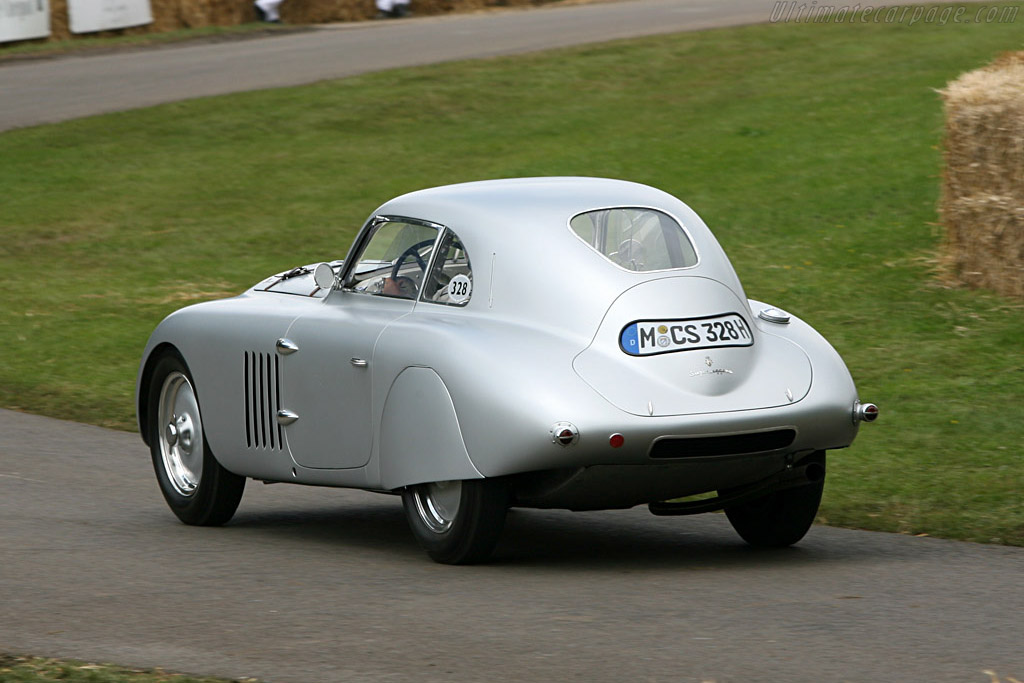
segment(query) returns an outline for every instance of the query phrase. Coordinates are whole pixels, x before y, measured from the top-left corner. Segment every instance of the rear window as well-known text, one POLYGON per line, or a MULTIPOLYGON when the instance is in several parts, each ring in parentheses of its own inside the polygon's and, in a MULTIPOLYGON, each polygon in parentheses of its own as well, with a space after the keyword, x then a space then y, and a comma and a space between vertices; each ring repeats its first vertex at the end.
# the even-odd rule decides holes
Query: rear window
POLYGON ((644 208, 612 208, 592 211, 577 215, 570 222, 570 228, 588 245, 614 264, 627 270, 641 272, 693 267, 698 261, 696 252, 686 233, 676 220, 661 211, 644 208))

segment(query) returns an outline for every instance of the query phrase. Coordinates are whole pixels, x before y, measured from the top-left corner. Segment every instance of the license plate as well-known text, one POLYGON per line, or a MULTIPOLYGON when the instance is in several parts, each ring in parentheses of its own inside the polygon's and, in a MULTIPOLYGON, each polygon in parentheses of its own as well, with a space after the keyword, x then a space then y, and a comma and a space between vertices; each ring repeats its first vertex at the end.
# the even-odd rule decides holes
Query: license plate
POLYGON ((626 353, 633 356, 643 356, 710 348, 748 346, 753 345, 753 334, 742 316, 736 312, 708 317, 687 319, 636 321, 624 327, 620 335, 620 347, 626 353))

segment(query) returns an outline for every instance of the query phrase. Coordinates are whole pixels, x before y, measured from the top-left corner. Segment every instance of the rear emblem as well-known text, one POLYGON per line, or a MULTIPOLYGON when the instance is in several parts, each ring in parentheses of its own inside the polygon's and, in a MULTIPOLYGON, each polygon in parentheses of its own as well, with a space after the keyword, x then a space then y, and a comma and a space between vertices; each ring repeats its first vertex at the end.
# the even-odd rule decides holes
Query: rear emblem
MULTIPOLYGON (((733 370, 726 368, 713 368, 714 369, 702 370, 695 370, 690 373, 690 377, 695 377, 705 375, 729 375, 734 374, 733 370)), ((708 368, 712 368, 714 362, 710 356, 705 356, 704 363, 708 368)))

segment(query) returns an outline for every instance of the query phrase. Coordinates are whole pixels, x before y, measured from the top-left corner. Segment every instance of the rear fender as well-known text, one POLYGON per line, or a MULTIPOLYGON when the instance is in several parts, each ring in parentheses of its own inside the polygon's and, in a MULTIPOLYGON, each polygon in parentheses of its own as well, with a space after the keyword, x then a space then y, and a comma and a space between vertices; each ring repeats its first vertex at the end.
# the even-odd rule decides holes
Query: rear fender
POLYGON ((452 399, 444 383, 433 369, 422 367, 408 367, 399 374, 389 390, 380 424, 379 456, 381 483, 384 489, 394 489, 414 484, 440 481, 484 478, 471 460, 464 442, 452 399))

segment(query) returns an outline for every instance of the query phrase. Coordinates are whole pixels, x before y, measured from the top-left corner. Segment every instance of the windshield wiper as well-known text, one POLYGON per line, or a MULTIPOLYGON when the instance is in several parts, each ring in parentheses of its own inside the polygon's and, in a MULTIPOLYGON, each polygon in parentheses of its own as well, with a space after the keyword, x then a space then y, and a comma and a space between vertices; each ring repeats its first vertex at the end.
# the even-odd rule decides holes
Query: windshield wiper
POLYGON ((312 270, 305 266, 298 266, 280 275, 276 281, 270 286, 275 286, 289 279, 312 272, 312 270))

